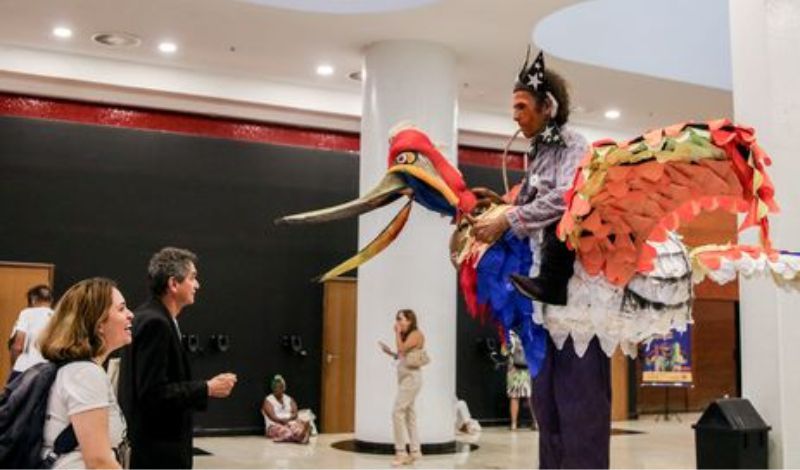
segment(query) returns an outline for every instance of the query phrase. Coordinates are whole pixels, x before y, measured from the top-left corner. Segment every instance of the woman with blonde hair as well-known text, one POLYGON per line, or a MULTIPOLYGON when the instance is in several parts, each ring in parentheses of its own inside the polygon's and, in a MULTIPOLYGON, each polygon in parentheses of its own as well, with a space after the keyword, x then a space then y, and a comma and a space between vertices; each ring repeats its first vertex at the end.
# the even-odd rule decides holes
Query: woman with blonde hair
POLYGON ((40 339, 41 352, 45 359, 62 365, 58 371, 47 401, 47 417, 43 433, 43 458, 49 459, 54 468, 120 468, 124 444, 125 423, 109 379, 102 366, 111 352, 131 343, 131 324, 133 315, 126 305, 125 300, 113 281, 103 278, 94 278, 81 281, 69 288, 59 301, 52 318, 40 339), (59 450, 73 437, 70 451, 59 450))
POLYGON ((410 309, 403 309, 396 312, 394 329, 397 352, 392 351, 389 346, 381 343, 383 351, 397 360, 398 380, 398 390, 393 410, 393 423, 396 457, 392 464, 398 466, 412 463, 422 457, 415 410, 415 400, 419 393, 422 385, 421 367, 428 363, 428 359, 424 349, 425 343, 425 337, 418 327, 416 313, 410 309), (405 448, 408 439, 408 452, 405 448))

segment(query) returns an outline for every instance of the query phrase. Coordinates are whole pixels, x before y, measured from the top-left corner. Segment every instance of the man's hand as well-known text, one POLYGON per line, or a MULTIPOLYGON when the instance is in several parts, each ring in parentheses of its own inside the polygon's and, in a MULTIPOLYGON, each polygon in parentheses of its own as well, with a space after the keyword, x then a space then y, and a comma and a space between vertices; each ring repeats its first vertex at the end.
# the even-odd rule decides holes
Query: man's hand
POLYGON ((208 393, 209 396, 215 398, 225 398, 229 396, 237 381, 236 375, 232 373, 224 373, 218 375, 207 381, 208 393))
POLYGON ((493 243, 502 236, 504 232, 510 228, 510 225, 504 212, 492 218, 486 218, 476 221, 473 226, 472 232, 477 240, 484 243, 493 243))

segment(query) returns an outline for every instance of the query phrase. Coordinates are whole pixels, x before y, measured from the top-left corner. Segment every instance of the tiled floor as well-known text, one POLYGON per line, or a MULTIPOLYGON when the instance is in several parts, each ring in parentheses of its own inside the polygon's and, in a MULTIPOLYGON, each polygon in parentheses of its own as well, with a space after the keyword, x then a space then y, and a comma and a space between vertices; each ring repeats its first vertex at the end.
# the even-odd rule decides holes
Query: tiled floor
MULTIPOLYGON (((378 456, 341 451, 331 447, 331 443, 353 437, 349 435, 326 434, 313 438, 310 445, 276 444, 258 436, 195 439, 195 445, 214 455, 195 457, 194 468, 390 468, 391 456, 378 456)), ((612 437, 611 452, 611 468, 695 468, 694 441, 691 424, 697 421, 697 415, 681 415, 682 423, 674 420, 656 422, 652 416, 647 416, 637 421, 615 422, 614 428, 643 431, 643 434, 618 435, 612 437)), ((479 449, 454 455, 424 457, 415 468, 537 468, 537 433, 526 430, 512 432, 504 428, 487 428, 478 437, 459 435, 458 440, 473 441, 479 445, 479 449)))

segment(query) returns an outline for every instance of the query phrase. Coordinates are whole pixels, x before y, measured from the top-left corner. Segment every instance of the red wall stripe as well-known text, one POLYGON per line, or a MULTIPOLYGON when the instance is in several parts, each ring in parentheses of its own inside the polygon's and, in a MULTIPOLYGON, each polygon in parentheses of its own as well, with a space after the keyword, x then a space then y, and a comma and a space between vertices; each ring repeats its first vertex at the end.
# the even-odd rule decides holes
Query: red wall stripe
MULTIPOLYGON (((359 152, 359 135, 354 133, 321 130, 224 118, 220 118, 167 111, 108 105, 102 105, 68 100, 44 98, 0 93, 0 115, 72 122, 97 125, 169 132, 211 137, 338 151, 359 152)), ((469 165, 500 167, 502 152, 492 150, 461 146, 459 150, 459 163, 469 165)), ((509 169, 522 169, 522 154, 515 153, 509 155, 509 169)))
MULTIPOLYGON (((459 146, 459 163, 467 165, 493 167, 500 168, 503 154, 501 151, 464 146, 459 146)), ((523 170, 523 153, 509 152, 507 159, 507 164, 509 170, 523 170)))
POLYGON ((46 99, 4 94, 0 94, 0 114, 13 116, 75 122, 98 125, 170 132, 221 138, 332 150, 357 152, 359 148, 359 139, 358 134, 329 131, 320 131, 289 126, 258 123, 249 121, 218 118, 165 111, 139 109, 135 108, 105 105, 99 105, 73 101, 46 99))

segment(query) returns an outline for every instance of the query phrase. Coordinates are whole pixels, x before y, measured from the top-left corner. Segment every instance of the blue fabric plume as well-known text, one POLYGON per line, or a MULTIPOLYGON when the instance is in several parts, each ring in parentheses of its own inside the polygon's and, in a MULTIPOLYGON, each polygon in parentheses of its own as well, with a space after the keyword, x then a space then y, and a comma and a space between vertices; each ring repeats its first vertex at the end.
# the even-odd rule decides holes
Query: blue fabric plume
POLYGON ((522 343, 531 376, 535 378, 542 366, 546 351, 547 333, 543 326, 536 324, 533 320, 533 303, 514 288, 510 280, 510 274, 528 275, 533 262, 533 258, 528 238, 519 239, 508 229, 503 237, 493 244, 482 257, 477 267, 477 298, 480 305, 489 305, 491 317, 503 327, 506 336, 511 329, 517 333, 522 343))

